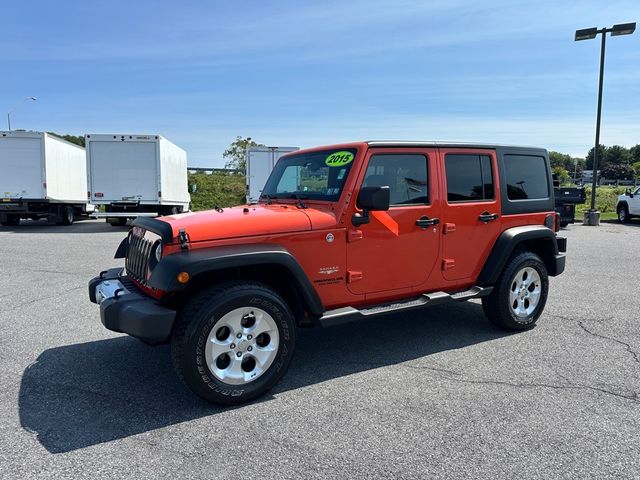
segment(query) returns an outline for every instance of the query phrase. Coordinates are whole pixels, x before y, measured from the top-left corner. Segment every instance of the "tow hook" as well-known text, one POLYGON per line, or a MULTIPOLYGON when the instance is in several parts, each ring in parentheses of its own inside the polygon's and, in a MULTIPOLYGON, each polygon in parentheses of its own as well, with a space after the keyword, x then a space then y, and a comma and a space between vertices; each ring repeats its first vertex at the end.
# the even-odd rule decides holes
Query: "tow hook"
POLYGON ((181 229, 180 228, 178 237, 180 244, 181 250, 185 250, 189 249, 189 238, 185 230, 186 229, 181 229))

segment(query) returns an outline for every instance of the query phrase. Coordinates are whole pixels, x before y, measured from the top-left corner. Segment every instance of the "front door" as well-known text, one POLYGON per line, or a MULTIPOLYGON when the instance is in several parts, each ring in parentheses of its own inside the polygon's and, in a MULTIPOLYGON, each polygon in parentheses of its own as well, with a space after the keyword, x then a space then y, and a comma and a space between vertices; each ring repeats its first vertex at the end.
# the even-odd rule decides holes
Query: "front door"
POLYGON ((371 294, 393 290, 410 288, 423 284, 428 278, 438 258, 440 233, 439 216, 440 203, 433 200, 438 199, 435 149, 425 148, 385 148, 369 150, 365 159, 365 164, 359 175, 358 186, 390 186, 390 207, 388 211, 370 212, 370 223, 357 227, 350 226, 348 230, 347 257, 348 266, 347 277, 348 289, 355 294, 371 294))
POLYGON ((498 236, 501 228, 499 194, 497 180, 497 167, 495 150, 439 149, 440 157, 445 173, 445 202, 442 213, 443 231, 443 256, 442 263, 443 277, 447 280, 469 280, 474 281, 498 236))

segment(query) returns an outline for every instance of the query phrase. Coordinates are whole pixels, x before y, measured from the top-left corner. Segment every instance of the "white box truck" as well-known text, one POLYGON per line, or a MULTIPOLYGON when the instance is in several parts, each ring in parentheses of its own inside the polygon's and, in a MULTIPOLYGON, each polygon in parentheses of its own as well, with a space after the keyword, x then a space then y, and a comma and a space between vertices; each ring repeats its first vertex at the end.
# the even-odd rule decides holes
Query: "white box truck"
POLYGON ((280 157, 288 153, 299 150, 299 147, 249 147, 246 152, 246 174, 247 196, 247 203, 253 203, 257 202, 260 196, 268 178, 275 165, 280 157))
POLYGON ((7 226, 19 225, 20 219, 36 219, 46 218, 60 224, 71 225, 75 218, 94 209, 87 201, 87 185, 85 149, 48 133, 32 131, 1 131, 0 136, 0 224, 7 226))
POLYGON ((190 200, 187 175, 187 153, 160 135, 106 134, 85 134, 86 154, 90 200, 96 205, 104 205, 104 212, 94 214, 95 217, 104 218, 112 225, 123 225, 130 219, 140 216, 154 216, 176 214, 188 211, 190 200))

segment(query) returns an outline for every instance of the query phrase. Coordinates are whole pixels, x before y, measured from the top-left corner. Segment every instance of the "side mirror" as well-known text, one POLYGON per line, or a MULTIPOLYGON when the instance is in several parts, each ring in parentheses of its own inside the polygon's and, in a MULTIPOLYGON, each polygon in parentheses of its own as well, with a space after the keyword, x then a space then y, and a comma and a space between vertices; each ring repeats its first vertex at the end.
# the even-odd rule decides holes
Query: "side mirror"
POLYGON ((356 203, 357 207, 363 210, 362 214, 357 213, 353 215, 352 222, 354 226, 359 226, 370 222, 369 211, 385 211, 389 209, 390 203, 390 190, 388 186, 371 186, 369 187, 363 187, 360 191, 356 203))

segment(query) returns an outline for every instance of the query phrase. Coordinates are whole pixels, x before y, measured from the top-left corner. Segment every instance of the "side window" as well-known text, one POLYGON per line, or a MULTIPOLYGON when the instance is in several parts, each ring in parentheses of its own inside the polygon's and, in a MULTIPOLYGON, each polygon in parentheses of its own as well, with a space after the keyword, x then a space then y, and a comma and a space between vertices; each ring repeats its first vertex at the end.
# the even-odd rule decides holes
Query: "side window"
POLYGON ((511 200, 534 199, 544 199, 549 197, 549 189, 546 162, 544 157, 528 155, 504 155, 504 162, 506 175, 507 191, 508 198, 511 200))
POLYGON ((491 158, 486 155, 458 154, 447 154, 445 157, 445 165, 448 202, 485 201, 494 199, 494 183, 491 162, 491 158))
POLYGON ((363 186, 390 186, 390 205, 429 204, 427 168, 427 156, 416 154, 380 154, 371 156, 363 182, 363 186))

